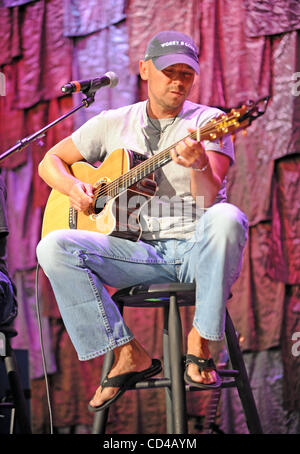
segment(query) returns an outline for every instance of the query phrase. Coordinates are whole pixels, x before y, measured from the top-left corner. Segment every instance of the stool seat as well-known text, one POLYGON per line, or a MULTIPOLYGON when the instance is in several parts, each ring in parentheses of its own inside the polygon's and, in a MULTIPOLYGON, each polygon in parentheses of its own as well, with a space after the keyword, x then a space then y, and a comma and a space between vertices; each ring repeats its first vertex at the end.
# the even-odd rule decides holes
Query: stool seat
POLYGON ((195 303, 195 283, 183 283, 175 282, 173 283, 149 284, 150 285, 141 284, 123 289, 116 292, 113 296, 113 300, 119 304, 130 307, 165 307, 169 297, 165 294, 176 294, 177 304, 179 306, 193 306, 195 303))
MULTIPOLYGON (((202 391, 206 389, 186 385, 184 381, 184 356, 182 350, 182 330, 179 306, 195 306, 195 283, 188 283, 173 282, 167 283, 140 284, 117 291, 112 297, 123 315, 123 307, 163 308, 164 315, 163 338, 163 366, 164 378, 154 378, 136 384, 132 389, 140 389, 165 387, 166 406, 167 434, 182 434, 187 433, 186 392, 193 391, 202 391)), ((222 388, 235 386, 238 391, 250 433, 262 433, 262 430, 254 399, 233 323, 227 309, 226 311, 225 338, 231 368, 218 371, 222 379, 222 388)), ((95 413, 93 433, 105 433, 105 428, 108 415, 108 409, 95 413)), ((111 369, 114 357, 113 351, 109 351, 105 356, 102 372, 102 380, 111 369)))

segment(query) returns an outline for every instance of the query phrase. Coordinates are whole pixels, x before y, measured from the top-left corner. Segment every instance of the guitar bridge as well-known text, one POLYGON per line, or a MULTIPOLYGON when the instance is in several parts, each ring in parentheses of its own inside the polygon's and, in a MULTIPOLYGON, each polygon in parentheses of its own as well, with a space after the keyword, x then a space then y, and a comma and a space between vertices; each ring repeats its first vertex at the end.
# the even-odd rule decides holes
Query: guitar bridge
POLYGON ((70 207, 69 210, 69 228, 72 229, 77 229, 77 210, 72 207, 70 207))

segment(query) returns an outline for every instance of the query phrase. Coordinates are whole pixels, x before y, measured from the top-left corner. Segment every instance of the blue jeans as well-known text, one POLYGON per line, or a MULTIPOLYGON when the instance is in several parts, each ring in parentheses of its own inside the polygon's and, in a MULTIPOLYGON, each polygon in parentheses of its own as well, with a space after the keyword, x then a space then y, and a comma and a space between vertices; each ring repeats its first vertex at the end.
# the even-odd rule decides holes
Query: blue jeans
POLYGON ((135 242, 94 232, 78 230, 58 230, 50 233, 42 239, 37 248, 38 261, 50 281, 65 325, 80 360, 87 360, 103 354, 130 341, 134 334, 129 330, 104 285, 119 289, 141 283, 196 282, 196 302, 193 324, 202 337, 212 340, 221 340, 224 334, 225 316, 225 307, 232 285, 240 273, 243 251, 247 239, 248 225, 246 217, 237 207, 227 203, 219 203, 209 208, 197 222, 193 238, 189 241, 172 239, 157 241, 135 242))

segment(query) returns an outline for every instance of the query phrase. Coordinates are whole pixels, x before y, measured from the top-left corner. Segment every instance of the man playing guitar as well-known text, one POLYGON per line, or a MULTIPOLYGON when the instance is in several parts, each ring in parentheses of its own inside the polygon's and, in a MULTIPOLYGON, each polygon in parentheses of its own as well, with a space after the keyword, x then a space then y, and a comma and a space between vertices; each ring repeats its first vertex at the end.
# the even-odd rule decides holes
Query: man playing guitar
MULTIPOLYGON (((140 63, 140 76, 148 84, 148 99, 129 106, 101 112, 47 152, 39 167, 39 174, 54 190, 63 195, 77 216, 83 214, 95 228, 59 228, 45 234, 37 248, 38 260, 51 282, 64 323, 80 359, 84 361, 114 350, 114 363, 105 381, 98 388, 89 405, 91 412, 104 409, 119 397, 130 380, 131 384, 159 373, 161 368, 160 362, 150 357, 126 325, 105 287, 122 288, 141 283, 196 282, 196 304, 193 324, 187 338, 187 355, 185 380, 194 386, 210 388, 220 386, 220 380, 210 355, 208 342, 222 340, 224 333, 225 305, 232 285, 239 275, 243 251, 247 238, 247 218, 238 208, 226 202, 225 178, 229 167, 234 161, 233 145, 230 137, 223 136, 222 143, 212 135, 204 140, 198 131, 206 131, 206 125, 222 114, 220 110, 187 101, 195 77, 199 74, 197 49, 191 38, 184 34, 173 31, 164 31, 154 36, 147 46, 145 57, 140 63), (149 175, 145 185, 135 186, 132 193, 145 198, 144 188, 149 187, 149 203, 145 203, 139 217, 141 233, 134 241, 124 233, 124 223, 119 224, 119 230, 104 230, 109 214, 113 220, 110 198, 105 199, 108 208, 95 210, 95 191, 106 197, 113 193, 112 202, 119 198, 123 184, 127 181, 130 189, 135 181, 129 170, 132 166, 132 151, 143 158, 136 168, 149 175), (99 181, 88 181, 71 170, 75 163, 104 161, 100 167, 110 172, 108 164, 111 158, 111 175, 99 181), (113 174, 117 167, 120 175, 125 172, 122 179, 113 174), (162 161, 167 154, 167 163, 162 161)), ((125 203, 120 197, 118 213, 125 203)))

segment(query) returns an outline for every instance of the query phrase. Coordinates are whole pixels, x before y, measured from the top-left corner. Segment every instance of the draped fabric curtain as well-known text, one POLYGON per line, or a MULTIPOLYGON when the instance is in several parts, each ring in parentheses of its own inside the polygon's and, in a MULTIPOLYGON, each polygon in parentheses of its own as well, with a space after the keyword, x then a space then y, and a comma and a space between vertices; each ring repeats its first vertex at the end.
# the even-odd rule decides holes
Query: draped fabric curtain
MULTIPOLYGON (((47 431, 48 421, 35 301, 35 249, 40 237, 43 213, 50 190, 37 174, 37 166, 47 150, 95 114, 107 108, 116 108, 146 98, 146 89, 138 74, 138 63, 143 57, 146 43, 153 34, 164 29, 173 29, 192 35, 199 48, 200 74, 189 97, 192 101, 219 107, 226 111, 248 100, 255 100, 268 95, 270 100, 266 113, 248 128, 246 137, 241 132, 235 139, 236 164, 230 170, 228 177, 228 198, 248 215, 250 227, 241 276, 232 288, 233 296, 228 306, 239 335, 264 430, 270 433, 299 433, 300 365, 294 347, 293 333, 300 333, 300 157, 300 99, 297 86, 300 75, 299 41, 300 3, 292 0, 200 0, 150 0, 84 1, 72 0, 1 0, 0 5, 0 70, 5 81, 5 92, 0 95, 0 155, 19 140, 35 132, 81 103, 82 94, 63 95, 60 89, 63 84, 73 79, 87 79, 113 70, 119 76, 119 83, 114 89, 104 88, 96 94, 95 102, 57 125, 24 150, 0 161, 1 170, 7 186, 9 223, 8 264, 18 289, 19 314, 15 322, 19 335, 14 341, 14 347, 29 349, 32 421, 35 434, 47 431)), ((59 314, 53 294, 45 276, 40 271, 38 284, 54 423, 58 431, 67 431, 70 427, 89 432, 93 419, 87 410, 87 403, 98 384, 103 358, 79 363, 59 314)), ((163 390, 127 392, 111 409, 108 425, 108 433, 165 433, 163 390)), ((161 356, 162 313, 156 310, 147 311, 127 309, 125 315, 128 324, 153 356, 161 356)), ((225 433, 245 433, 247 429, 235 393, 228 390, 222 394, 218 422, 225 433)), ((189 425, 192 432, 197 434, 209 400, 209 393, 192 393, 188 398, 189 425)), ((192 308, 182 308, 184 333, 190 329, 193 313, 192 308)), ((213 349, 216 360, 224 345, 219 344, 213 349)))

